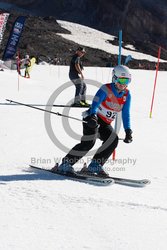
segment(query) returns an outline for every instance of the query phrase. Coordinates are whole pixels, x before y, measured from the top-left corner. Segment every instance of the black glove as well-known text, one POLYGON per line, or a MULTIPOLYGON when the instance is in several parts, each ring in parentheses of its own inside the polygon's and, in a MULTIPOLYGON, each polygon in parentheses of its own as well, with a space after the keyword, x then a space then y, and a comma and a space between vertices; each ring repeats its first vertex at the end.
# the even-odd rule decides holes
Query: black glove
POLYGON ((96 128, 98 125, 97 119, 97 115, 96 114, 92 114, 91 117, 90 115, 87 121, 87 126, 91 128, 96 128))
POLYGON ((126 135, 124 141, 126 143, 131 143, 132 141, 132 130, 130 129, 126 129, 125 131, 126 135))

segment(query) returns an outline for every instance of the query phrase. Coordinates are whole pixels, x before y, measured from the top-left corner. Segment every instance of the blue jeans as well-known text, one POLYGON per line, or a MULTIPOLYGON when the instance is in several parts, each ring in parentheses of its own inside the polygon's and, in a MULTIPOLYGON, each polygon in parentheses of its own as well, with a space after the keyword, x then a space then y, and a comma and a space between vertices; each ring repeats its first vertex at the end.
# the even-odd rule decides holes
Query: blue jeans
POLYGON ((76 89, 75 94, 74 103, 77 103, 81 101, 86 101, 86 85, 84 81, 82 80, 84 79, 78 78, 76 79, 71 79, 71 80, 75 86, 76 89))

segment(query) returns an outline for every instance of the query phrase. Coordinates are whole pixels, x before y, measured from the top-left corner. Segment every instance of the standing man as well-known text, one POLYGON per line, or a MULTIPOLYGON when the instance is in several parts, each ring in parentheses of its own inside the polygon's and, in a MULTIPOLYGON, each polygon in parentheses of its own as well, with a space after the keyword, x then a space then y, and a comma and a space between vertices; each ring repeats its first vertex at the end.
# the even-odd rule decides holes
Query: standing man
POLYGON ((86 52, 84 48, 80 47, 79 47, 76 52, 73 56, 70 63, 69 77, 75 86, 76 90, 75 91, 75 96, 74 103, 70 106, 76 107, 80 107, 85 106, 83 107, 88 107, 90 106, 86 101, 86 85, 84 81, 84 77, 82 72, 83 70, 83 64, 81 60, 81 59, 85 54, 86 52))
POLYGON ((130 122, 130 111, 131 95, 128 89, 127 90, 128 85, 131 81, 131 75, 128 67, 123 65, 119 65, 114 68, 112 74, 112 82, 103 85, 97 92, 93 100, 91 107, 88 111, 84 112, 85 113, 84 120, 88 123, 83 123, 83 135, 80 143, 73 147, 70 151, 62 160, 62 162, 56 170, 62 173, 74 172, 73 165, 76 163, 91 150, 95 143, 97 138, 98 138, 102 141, 102 145, 99 147, 88 166, 89 167, 83 170, 90 174, 95 174, 99 176, 106 177, 108 176, 103 167, 103 166, 118 145, 118 136, 110 124, 115 118, 118 112, 122 112, 122 116, 123 124, 125 132, 125 137, 124 142, 128 143, 132 142, 132 132, 130 122))

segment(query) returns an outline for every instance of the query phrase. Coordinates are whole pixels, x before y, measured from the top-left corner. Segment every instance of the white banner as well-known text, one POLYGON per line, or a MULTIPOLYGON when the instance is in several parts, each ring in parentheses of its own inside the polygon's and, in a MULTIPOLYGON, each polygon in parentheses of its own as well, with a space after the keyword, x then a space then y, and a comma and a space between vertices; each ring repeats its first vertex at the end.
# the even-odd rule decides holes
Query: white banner
POLYGON ((9 13, 1 13, 0 16, 0 46, 3 38, 3 36, 5 29, 6 25, 9 15, 9 13))

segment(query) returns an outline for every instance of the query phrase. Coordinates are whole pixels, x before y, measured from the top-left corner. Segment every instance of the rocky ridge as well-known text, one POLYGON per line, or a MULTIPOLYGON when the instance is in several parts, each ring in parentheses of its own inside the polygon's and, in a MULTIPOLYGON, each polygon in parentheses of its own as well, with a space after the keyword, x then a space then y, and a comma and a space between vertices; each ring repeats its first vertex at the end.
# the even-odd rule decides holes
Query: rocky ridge
MULTIPOLYGON (((39 58, 45 58, 46 61, 52 61, 52 63, 68 64, 71 57, 75 50, 78 46, 80 45, 63 38, 56 33, 70 33, 61 27, 57 22, 55 17, 48 16, 42 17, 31 15, 27 15, 27 18, 23 34, 20 40, 19 47, 22 57, 26 52, 39 58)), ((91 66, 113 66, 117 64, 117 55, 113 55, 100 50, 87 47, 87 53, 84 59, 84 64, 91 66)), ((157 58, 158 44, 147 40, 143 41, 137 40, 124 35, 124 40, 123 47, 128 43, 132 44, 138 51, 152 55, 157 58)), ((24 13, 12 10, 9 19, 2 46, 0 50, 1 57, 8 38, 12 25, 17 16, 24 13)), ((138 68, 140 67, 148 69, 155 69, 155 63, 144 61, 134 60, 129 63, 130 67, 134 68, 138 68)), ((166 49, 162 48, 161 59, 167 59, 166 49)), ((20 0, 20 7, 24 7, 30 6, 30 1, 24 1, 24 6, 20 0)), ((37 2, 31 1, 31 6, 36 6, 42 2, 40 1, 35 1, 37 2)), ((167 69, 166 63, 161 63, 160 69, 165 70, 167 69)), ((114 44, 118 44, 118 39, 115 39, 114 44)), ((67 1, 62 1, 62 6, 65 2, 67 1)), ((126 60, 123 56, 122 61, 126 60)), ((119 4, 116 8, 120 8, 119 4)))

